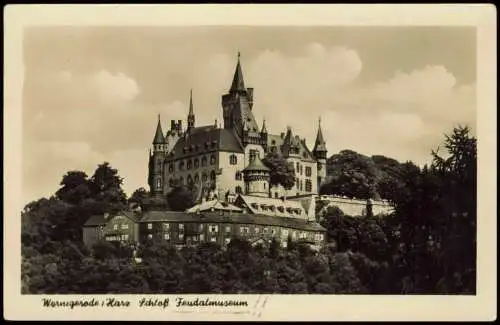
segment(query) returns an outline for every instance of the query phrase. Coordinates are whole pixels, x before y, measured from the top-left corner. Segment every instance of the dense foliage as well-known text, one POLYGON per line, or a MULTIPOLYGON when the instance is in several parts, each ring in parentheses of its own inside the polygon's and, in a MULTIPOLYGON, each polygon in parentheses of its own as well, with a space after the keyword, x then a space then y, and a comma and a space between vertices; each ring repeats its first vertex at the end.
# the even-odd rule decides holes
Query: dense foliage
POLYGON ((286 190, 290 190, 294 186, 295 182, 295 173, 294 169, 293 164, 288 163, 279 153, 275 152, 269 152, 262 161, 270 170, 270 187, 275 186, 282 186, 286 190))
MULTIPOLYGON (((53 197, 40 199, 27 205, 22 213, 22 292, 34 294, 49 293, 242 293, 395 294, 409 293, 476 294, 476 141, 467 127, 458 127, 445 138, 446 153, 432 152, 433 163, 421 169, 410 163, 400 164, 396 161, 378 155, 352 165, 347 158, 345 163, 358 170, 366 168, 376 181, 366 181, 369 186, 351 185, 344 187, 369 192, 374 188, 390 196, 395 205, 395 214, 382 218, 374 216, 362 217, 345 215, 336 207, 326 207, 317 219, 327 230, 327 245, 317 253, 302 244, 289 241, 288 248, 282 248, 276 241, 266 247, 253 247, 247 242, 234 239, 226 250, 212 244, 178 250, 170 248, 163 242, 150 242, 138 248, 122 246, 103 242, 88 250, 82 243, 81 226, 91 214, 123 208, 125 200, 117 172, 107 164, 100 165, 90 180, 84 172, 71 171, 64 175, 60 188, 53 197), (141 257, 140 263, 134 257, 141 257)), ((141 189, 133 194, 128 203, 140 203, 147 199, 147 190, 141 189)), ((354 178, 362 180, 347 168, 341 167, 354 178)), ((344 157, 357 157, 351 152, 343 152, 344 157)))
POLYGON ((369 157, 350 150, 344 150, 331 156, 327 161, 327 176, 325 184, 320 188, 320 194, 330 194, 344 196, 352 198, 365 199, 371 198, 378 199, 386 199, 394 202, 399 192, 404 189, 404 176, 409 170, 418 171, 418 167, 411 162, 400 163, 394 159, 379 155, 369 157))

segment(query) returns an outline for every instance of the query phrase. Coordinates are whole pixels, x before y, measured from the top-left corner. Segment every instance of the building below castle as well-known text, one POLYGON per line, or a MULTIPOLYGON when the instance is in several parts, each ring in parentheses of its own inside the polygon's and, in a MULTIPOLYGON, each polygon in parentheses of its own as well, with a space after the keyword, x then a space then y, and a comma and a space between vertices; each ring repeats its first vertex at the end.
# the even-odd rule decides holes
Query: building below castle
POLYGON ((83 228, 83 238, 86 245, 91 247, 101 240, 133 244, 140 244, 150 240, 161 240, 174 247, 192 246, 207 242, 215 243, 224 248, 234 238, 245 239, 253 245, 259 244, 268 245, 273 238, 279 242, 282 247, 286 247, 289 241, 302 242, 307 244, 314 249, 320 249, 325 243, 325 234, 326 230, 315 221, 315 217, 310 208, 302 202, 252 196, 237 195, 232 204, 215 198, 202 202, 183 212, 153 210, 132 212, 124 211, 114 214, 93 215, 85 224, 83 228))

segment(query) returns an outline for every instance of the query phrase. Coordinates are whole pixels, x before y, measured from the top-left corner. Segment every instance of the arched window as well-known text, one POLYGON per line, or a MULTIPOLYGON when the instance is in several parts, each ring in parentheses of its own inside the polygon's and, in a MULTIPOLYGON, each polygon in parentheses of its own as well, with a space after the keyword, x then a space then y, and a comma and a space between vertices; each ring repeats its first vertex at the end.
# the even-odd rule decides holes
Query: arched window
POLYGON ((320 170, 322 170, 322 166, 323 167, 321 163, 318 163, 317 165, 317 169, 320 170))
POLYGON ((211 155, 210 160, 210 164, 213 165, 215 164, 216 160, 216 159, 215 155, 211 155))
POLYGON ((180 162, 179 163, 179 170, 184 170, 184 162, 182 161, 180 162))
POLYGON ((300 170, 300 164, 298 161, 296 164, 296 171, 299 172, 300 170))
POLYGON ((238 171, 237 173, 236 171, 235 178, 237 180, 241 180, 242 178, 242 173, 238 171))
POLYGON ((215 171, 211 171, 210 174, 210 178, 213 182, 216 178, 216 176, 215 171))
POLYGON ((157 187, 158 189, 161 188, 161 179, 157 179, 157 187))
POLYGON ((208 177, 206 173, 203 173, 202 176, 202 181, 205 182, 207 181, 208 177))
POLYGON ((189 171, 192 167, 192 161, 190 160, 188 160, 187 164, 187 168, 189 171))
POLYGON ((237 159, 236 155, 232 154, 229 158, 231 166, 232 165, 236 165, 237 163, 237 159))
POLYGON ((194 181, 196 184, 199 183, 199 175, 200 174, 196 173, 194 179, 194 181))
POLYGON ((192 185, 193 184, 193 180, 191 176, 192 175, 188 175, 187 179, 188 185, 192 185))
POLYGON ((302 191, 303 189, 303 182, 301 179, 299 182, 299 190, 302 191))
POLYGON ((207 159, 208 158, 204 157, 202 159, 202 166, 206 166, 207 164, 207 159))
POLYGON ((238 185, 235 189, 235 192, 238 194, 242 194, 242 188, 239 186, 238 185))
POLYGON ((194 168, 198 168, 199 166, 199 159, 197 158, 195 159, 194 160, 194 168))

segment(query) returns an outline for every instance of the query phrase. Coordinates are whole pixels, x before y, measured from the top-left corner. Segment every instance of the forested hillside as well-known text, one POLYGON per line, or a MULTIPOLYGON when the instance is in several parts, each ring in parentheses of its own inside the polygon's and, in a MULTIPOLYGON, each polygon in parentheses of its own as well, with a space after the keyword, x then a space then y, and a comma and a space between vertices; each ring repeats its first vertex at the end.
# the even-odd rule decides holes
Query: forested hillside
POLYGON ((234 240, 226 251, 210 244, 178 251, 167 248, 163 242, 153 242, 141 248, 137 254, 143 259, 141 264, 134 263, 130 249, 103 242, 88 250, 83 246, 81 227, 90 215, 123 208, 128 204, 173 206, 175 201, 189 206, 193 197, 190 189, 180 189, 165 202, 148 202, 147 190, 138 189, 128 201, 121 187, 122 180, 117 171, 106 163, 99 165, 91 178, 81 171, 71 171, 63 176, 60 188, 53 197, 40 199, 27 205, 22 213, 22 292, 30 294, 59 293, 266 293, 371 294, 437 293, 476 294, 476 140, 466 127, 458 127, 444 139, 445 152, 431 152, 433 163, 421 169, 410 163, 401 164, 383 156, 364 157, 351 151, 344 151, 329 158, 330 181, 322 191, 357 197, 383 196, 395 204, 395 214, 383 219, 373 217, 359 218, 343 215, 339 209, 331 208, 321 216, 321 224, 327 228, 327 246, 317 253, 307 247, 292 243, 285 249, 274 242, 268 248, 251 246, 244 241, 234 240))

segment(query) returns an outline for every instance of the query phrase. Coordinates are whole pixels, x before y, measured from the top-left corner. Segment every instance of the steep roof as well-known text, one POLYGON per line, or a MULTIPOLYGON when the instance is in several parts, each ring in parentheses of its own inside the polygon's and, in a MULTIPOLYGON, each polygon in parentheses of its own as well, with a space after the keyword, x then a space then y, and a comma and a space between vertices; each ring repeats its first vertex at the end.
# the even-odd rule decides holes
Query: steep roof
POLYGON ((306 220, 308 219, 308 215, 301 203, 296 201, 291 201, 272 198, 254 196, 244 195, 239 195, 234 204, 241 206, 241 203, 244 203, 252 213, 273 216, 290 219, 299 219, 306 220))
POLYGON ((246 92, 243 75, 240 62, 240 54, 238 51, 238 59, 237 64, 230 89, 230 92, 238 92, 238 91, 242 92, 246 92))
POLYGON ((267 130, 265 120, 264 118, 262 126, 261 133, 266 134, 264 133, 268 133, 267 130))
POLYGON ((217 128, 213 125, 196 127, 184 136, 180 137, 173 147, 170 154, 167 158, 167 160, 173 160, 189 156, 193 156, 216 151, 222 151, 243 153, 243 148, 240 142, 231 129, 225 129, 217 128))
POLYGON ((236 213, 230 214, 227 212, 209 212, 193 213, 166 211, 150 211, 145 212, 139 223, 166 222, 199 223, 219 223, 242 224, 253 224, 267 226, 277 226, 290 228, 299 230, 316 231, 324 232, 326 229, 317 223, 297 218, 287 218, 258 214, 236 213))
POLYGON ((163 144, 164 142, 164 135, 161 127, 160 116, 159 114, 158 117, 158 121, 156 130, 153 142, 153 144, 163 144))
POLYGON ((104 215, 102 214, 98 214, 100 215, 93 215, 85 222, 84 227, 97 226, 103 225, 107 223, 106 222, 104 219, 104 215))
POLYGON ((128 218, 134 222, 137 222, 139 219, 137 215, 133 212, 129 211, 120 211, 120 212, 112 214, 107 218, 104 217, 104 214, 94 215, 93 215, 85 222, 84 227, 87 227, 104 225, 110 221, 117 216, 124 216, 128 218))
POLYGON ((314 152, 316 152, 327 151, 326 147, 326 143, 324 140, 321 127, 321 119, 319 119, 317 136, 316 138, 315 145, 313 151, 314 152))
POLYGON ((271 169, 264 165, 259 156, 257 155, 243 171, 243 172, 260 171, 266 172, 271 171, 269 170, 271 169))
POLYGON ((283 136, 280 135, 268 134, 268 147, 272 147, 275 146, 280 154, 287 159, 290 155, 290 150, 293 145, 300 150, 298 154, 302 160, 314 160, 311 152, 307 146, 304 140, 296 137, 290 129, 290 130, 283 134, 283 136))
POLYGON ((188 115, 193 116, 194 114, 193 103, 192 88, 190 91, 190 95, 189 110, 188 115))
POLYGON ((210 211, 213 209, 217 211, 229 211, 242 212, 242 209, 231 204, 224 202, 219 201, 218 199, 213 199, 215 200, 206 201, 196 205, 186 210, 187 213, 202 212, 210 211))

